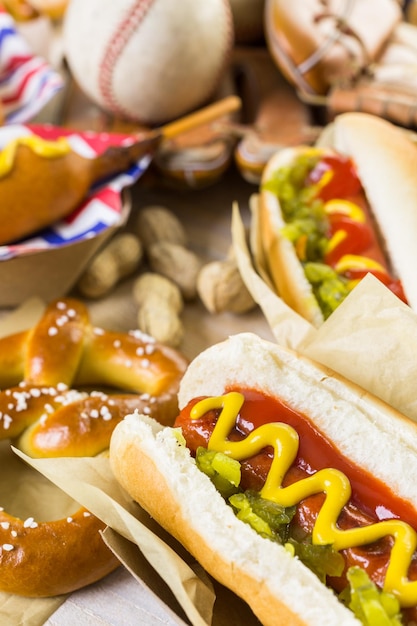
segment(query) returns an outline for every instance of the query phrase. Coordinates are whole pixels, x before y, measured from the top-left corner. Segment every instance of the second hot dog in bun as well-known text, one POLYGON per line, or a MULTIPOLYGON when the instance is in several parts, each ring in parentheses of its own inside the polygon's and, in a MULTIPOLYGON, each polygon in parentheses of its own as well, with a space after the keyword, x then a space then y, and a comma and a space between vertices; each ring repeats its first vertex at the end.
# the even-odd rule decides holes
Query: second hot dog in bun
POLYGON ((268 163, 263 173, 259 201, 258 217, 261 240, 270 275, 278 294, 296 311, 316 326, 320 325, 334 310, 363 276, 370 271, 413 308, 417 310, 417 291, 413 268, 417 262, 415 235, 417 231, 417 148, 402 131, 384 120, 368 114, 350 113, 336 118, 323 146, 290 148, 279 151, 268 163))
POLYGON ((209 573, 244 599, 263 625, 334 626, 414 624, 417 616, 417 491, 413 477, 417 469, 417 426, 383 403, 322 366, 247 332, 207 349, 192 362, 180 384, 179 401, 181 412, 174 428, 164 428, 144 416, 130 415, 116 427, 111 440, 110 461, 116 477, 129 494, 193 554, 209 573))

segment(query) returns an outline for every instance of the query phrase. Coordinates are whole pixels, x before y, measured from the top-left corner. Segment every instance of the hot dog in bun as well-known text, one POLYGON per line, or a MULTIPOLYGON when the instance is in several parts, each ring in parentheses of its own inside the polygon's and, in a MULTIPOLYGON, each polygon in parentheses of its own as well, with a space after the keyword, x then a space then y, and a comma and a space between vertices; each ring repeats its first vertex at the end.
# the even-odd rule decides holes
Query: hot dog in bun
POLYGON ((263 173, 258 206, 259 239, 274 287, 283 300, 317 327, 329 316, 364 275, 371 272, 413 308, 417 310, 417 291, 413 268, 417 261, 415 234, 417 230, 417 186, 416 182, 417 148, 405 133, 383 119, 364 113, 347 113, 336 118, 330 130, 326 130, 319 145, 288 148, 276 153, 269 161, 263 173))
POLYGON ((187 548, 211 575, 245 600, 263 625, 330 626, 415 624, 417 619, 417 489, 414 477, 417 471, 417 432, 415 424, 379 400, 324 367, 288 349, 270 343, 250 333, 238 334, 204 351, 190 365, 181 383, 179 394, 180 413, 173 427, 163 427, 147 417, 132 413, 113 430, 109 458, 116 478, 134 499, 187 548))

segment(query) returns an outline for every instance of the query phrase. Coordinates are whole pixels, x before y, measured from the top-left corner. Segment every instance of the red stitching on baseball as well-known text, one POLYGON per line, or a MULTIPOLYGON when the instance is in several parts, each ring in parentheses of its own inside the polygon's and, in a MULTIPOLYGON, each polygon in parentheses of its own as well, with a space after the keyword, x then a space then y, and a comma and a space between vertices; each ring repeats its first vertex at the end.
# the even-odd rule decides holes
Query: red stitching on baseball
POLYGON ((114 34, 105 50, 99 69, 99 89, 104 101, 109 108, 119 115, 131 116, 120 104, 114 94, 112 86, 112 76, 118 59, 121 55, 132 34, 139 26, 146 16, 153 3, 153 0, 138 0, 133 5, 128 8, 125 18, 120 21, 116 26, 114 34))
MULTIPOLYGON (((128 118, 132 118, 132 114, 119 102, 113 91, 113 74, 116 64, 131 36, 145 18, 150 8, 152 7, 154 0, 137 0, 128 10, 124 19, 116 25, 116 29, 107 46, 104 51, 101 64, 99 66, 98 86, 102 97, 105 104, 110 110, 119 115, 128 118)), ((233 22, 228 0, 222 2, 226 17, 226 35, 224 41, 224 51, 222 57, 222 61, 214 78, 210 89, 207 88, 207 99, 212 95, 219 82, 225 68, 229 62, 234 36, 233 22)))

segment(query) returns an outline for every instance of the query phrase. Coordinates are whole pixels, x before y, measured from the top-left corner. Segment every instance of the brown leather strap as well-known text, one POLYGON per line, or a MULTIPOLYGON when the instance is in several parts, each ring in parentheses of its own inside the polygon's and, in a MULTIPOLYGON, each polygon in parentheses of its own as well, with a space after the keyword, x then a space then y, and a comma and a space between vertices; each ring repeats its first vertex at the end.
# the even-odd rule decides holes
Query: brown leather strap
POLYGON ((315 0, 305 3, 300 0, 266 0, 265 11, 265 32, 268 45, 272 56, 285 75, 304 93, 324 95, 333 84, 351 80, 365 73, 368 64, 377 62, 394 30, 402 16, 400 8, 394 0, 347 0, 336 2, 332 0, 315 0), (372 28, 368 27, 372 18, 372 28))
MULTIPOLYGON (((361 66, 365 66, 372 61, 362 38, 349 23, 349 17, 352 11, 355 0, 347 0, 342 13, 337 15, 329 6, 328 0, 320 0, 323 6, 323 10, 313 16, 313 23, 318 24, 325 19, 331 19, 334 24, 334 31, 332 35, 323 41, 322 45, 308 58, 304 62, 298 66, 298 71, 303 74, 307 72, 326 56, 329 50, 336 42, 340 42, 342 35, 354 38, 359 44, 363 54, 364 60, 361 66)), ((346 48, 347 54, 351 61, 356 61, 352 51, 346 48)))
POLYGON ((380 85, 370 82, 361 82, 350 88, 334 88, 327 99, 327 104, 330 117, 344 112, 359 111, 370 113, 384 118, 392 122, 408 128, 417 127, 417 95, 415 91, 407 92, 405 87, 400 92, 396 86, 391 87, 380 85))

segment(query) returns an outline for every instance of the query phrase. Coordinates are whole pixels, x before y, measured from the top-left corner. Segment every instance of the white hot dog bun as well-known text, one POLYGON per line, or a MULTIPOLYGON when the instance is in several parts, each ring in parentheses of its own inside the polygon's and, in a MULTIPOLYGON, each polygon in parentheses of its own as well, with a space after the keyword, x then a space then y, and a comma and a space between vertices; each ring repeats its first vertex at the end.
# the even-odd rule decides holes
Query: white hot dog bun
MULTIPOLYGON (((316 146, 324 150, 333 150, 352 159, 366 196, 374 223, 374 230, 393 277, 400 279, 408 304, 417 311, 417 284, 413 275, 417 262, 417 247, 414 242, 417 229, 417 148, 406 133, 386 120, 366 113, 347 113, 339 116, 325 129, 316 146)), ((298 154, 312 149, 306 145, 279 151, 268 161, 262 176, 259 207, 259 222, 266 255, 269 260, 269 269, 278 293, 290 306, 314 325, 319 326, 323 321, 323 316, 310 284, 306 277, 293 245, 280 232, 284 224, 280 203, 275 193, 263 187, 282 166, 290 164, 298 154)))
POLYGON ((417 286, 414 269, 417 262, 417 249, 415 238, 417 231, 417 147, 402 130, 381 118, 363 113, 347 113, 335 118, 332 143, 334 149, 353 158, 393 267, 403 284, 410 305, 417 311, 417 286))
MULTIPOLYGON (((142 507, 186 547, 210 574, 245 600, 263 625, 328 626, 353 626, 361 623, 314 574, 281 545, 260 536, 248 525, 238 519, 216 490, 208 477, 199 470, 187 448, 179 443, 177 429, 163 427, 147 417, 135 414, 126 417, 114 430, 110 448, 110 462, 117 480, 142 507)), ((410 477, 417 473, 417 430, 414 424, 377 399, 325 368, 289 350, 261 339, 250 333, 242 333, 202 352, 190 365, 182 381, 179 396, 180 407, 201 396, 219 396, 231 389, 251 389, 281 400, 293 409, 309 417, 322 434, 331 439, 336 448, 355 463, 390 487, 392 491, 417 508, 417 485, 410 477)))

